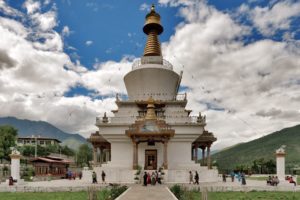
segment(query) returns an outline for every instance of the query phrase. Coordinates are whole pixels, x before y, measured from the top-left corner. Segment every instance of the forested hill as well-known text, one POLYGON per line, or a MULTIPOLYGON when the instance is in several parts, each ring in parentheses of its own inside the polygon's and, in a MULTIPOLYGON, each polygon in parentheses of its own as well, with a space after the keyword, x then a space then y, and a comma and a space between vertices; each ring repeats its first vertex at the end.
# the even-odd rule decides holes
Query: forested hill
POLYGON ((59 129, 51 124, 47 122, 41 121, 34 121, 28 120, 18 119, 14 117, 4 117, 0 118, 0 125, 10 125, 17 129, 18 129, 18 135, 22 137, 29 137, 33 135, 39 135, 45 137, 55 138, 58 139, 63 142, 63 145, 66 145, 73 149, 77 149, 81 144, 86 143, 86 139, 80 135, 78 134, 73 134, 67 133, 59 129))
POLYGON ((286 145, 286 168, 288 168, 296 165, 300 166, 300 125, 292 127, 283 129, 265 136, 246 143, 242 143, 234 146, 230 148, 227 148, 213 155, 212 156, 212 160, 217 162, 220 169, 234 169, 238 165, 246 165, 251 166, 253 161, 257 159, 263 158, 266 160, 275 159, 275 150, 279 148, 282 145, 286 145))

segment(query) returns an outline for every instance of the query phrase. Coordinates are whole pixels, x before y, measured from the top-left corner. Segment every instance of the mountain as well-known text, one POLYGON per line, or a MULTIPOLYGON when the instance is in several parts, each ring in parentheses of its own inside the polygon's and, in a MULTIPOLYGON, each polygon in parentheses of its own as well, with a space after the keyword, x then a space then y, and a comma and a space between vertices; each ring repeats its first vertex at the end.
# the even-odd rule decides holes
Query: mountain
POLYGON ((250 166, 253 164, 253 160, 263 158, 266 160, 270 160, 271 159, 276 160, 275 155, 275 150, 279 148, 282 145, 286 145, 286 167, 293 166, 300 166, 300 125, 292 127, 283 129, 262 137, 246 143, 241 143, 228 148, 224 149, 217 153, 212 156, 212 160, 217 162, 219 166, 219 169, 232 169, 239 165, 246 165, 250 166))
POLYGON ((85 138, 78 134, 73 134, 67 133, 61 130, 49 123, 42 121, 34 121, 23 119, 18 119, 14 117, 4 117, 0 118, 0 125, 10 125, 17 129, 18 129, 18 135, 21 137, 30 137, 33 135, 39 135, 45 137, 55 138, 60 140, 61 142, 62 140, 62 145, 66 145, 75 150, 82 144, 87 142, 85 138))

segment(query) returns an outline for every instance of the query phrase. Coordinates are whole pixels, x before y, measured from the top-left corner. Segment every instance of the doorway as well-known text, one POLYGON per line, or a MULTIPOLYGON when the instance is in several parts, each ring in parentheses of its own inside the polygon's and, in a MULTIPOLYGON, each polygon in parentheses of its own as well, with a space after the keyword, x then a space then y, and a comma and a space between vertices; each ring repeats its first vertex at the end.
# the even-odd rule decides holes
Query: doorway
POLYGON ((157 168, 157 150, 145 150, 145 170, 156 170, 157 168))

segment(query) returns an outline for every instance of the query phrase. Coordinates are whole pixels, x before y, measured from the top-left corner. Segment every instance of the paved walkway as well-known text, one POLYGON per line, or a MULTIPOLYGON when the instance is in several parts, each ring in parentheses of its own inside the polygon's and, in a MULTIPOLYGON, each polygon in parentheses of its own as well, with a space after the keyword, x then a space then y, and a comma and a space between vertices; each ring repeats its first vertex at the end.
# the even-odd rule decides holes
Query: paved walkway
POLYGON ((149 185, 147 187, 139 185, 134 185, 130 187, 128 191, 118 198, 118 200, 176 200, 176 198, 171 194, 166 185, 157 185, 153 186, 149 185))

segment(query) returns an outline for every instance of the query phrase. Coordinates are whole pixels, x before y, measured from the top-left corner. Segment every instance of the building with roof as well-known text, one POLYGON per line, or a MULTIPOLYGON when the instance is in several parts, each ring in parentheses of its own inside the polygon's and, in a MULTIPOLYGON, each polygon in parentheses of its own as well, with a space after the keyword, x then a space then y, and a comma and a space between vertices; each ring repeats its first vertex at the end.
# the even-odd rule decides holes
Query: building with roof
POLYGON ((71 162, 62 158, 50 156, 46 156, 44 157, 38 157, 31 160, 30 161, 35 171, 35 175, 38 176, 47 176, 51 175, 53 177, 59 177, 57 178, 65 177, 66 174, 70 163, 71 162))
POLYGON ((216 169, 212 169, 210 158, 210 149, 212 144, 216 139, 211 132, 205 131, 206 119, 199 112, 199 116, 191 116, 191 110, 186 110, 187 100, 187 94, 179 94, 179 89, 182 77, 182 73, 176 73, 173 69, 172 64, 165 60, 162 56, 160 44, 158 37, 163 31, 163 27, 160 22, 160 16, 152 6, 151 10, 146 16, 146 20, 143 30, 147 37, 147 41, 145 47, 143 56, 133 64, 132 70, 125 75, 124 80, 126 88, 129 97, 123 100, 118 94, 116 97, 117 110, 112 111, 114 115, 113 117, 107 117, 105 112, 103 117, 96 118, 96 124, 99 128, 99 132, 93 133, 89 139, 94 148, 94 169, 100 177, 102 169, 106 174, 107 182, 134 182, 134 175, 141 166, 142 171, 147 171, 163 169, 165 182, 189 182, 189 171, 197 171, 200 177, 200 181, 217 181, 218 173, 216 169), (197 152, 199 148, 202 149, 203 157, 203 163, 198 162, 197 152))
POLYGON ((18 137, 17 140, 17 145, 20 146, 28 145, 35 146, 35 144, 42 146, 54 145, 58 145, 62 142, 61 141, 55 138, 51 138, 38 136, 34 136, 30 137, 18 137))

